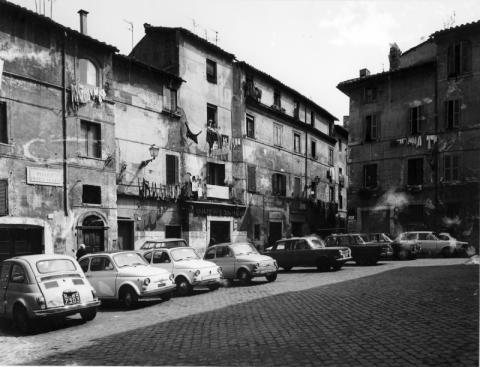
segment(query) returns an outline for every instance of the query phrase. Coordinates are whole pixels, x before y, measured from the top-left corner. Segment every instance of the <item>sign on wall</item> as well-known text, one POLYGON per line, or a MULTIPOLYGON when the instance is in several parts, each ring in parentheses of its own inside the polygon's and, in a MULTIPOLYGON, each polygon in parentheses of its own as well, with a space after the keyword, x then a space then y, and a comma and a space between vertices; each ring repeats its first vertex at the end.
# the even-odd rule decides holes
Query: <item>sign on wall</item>
POLYGON ((55 169, 35 167, 27 167, 27 184, 37 185, 56 186, 63 186, 63 171, 60 169, 55 169))

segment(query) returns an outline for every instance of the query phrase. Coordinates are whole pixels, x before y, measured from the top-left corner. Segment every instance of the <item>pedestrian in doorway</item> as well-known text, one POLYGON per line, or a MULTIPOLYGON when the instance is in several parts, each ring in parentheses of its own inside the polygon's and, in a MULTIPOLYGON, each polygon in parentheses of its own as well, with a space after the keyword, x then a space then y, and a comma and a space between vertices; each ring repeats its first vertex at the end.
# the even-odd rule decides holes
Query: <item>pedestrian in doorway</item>
POLYGON ((78 261, 82 256, 83 256, 87 254, 87 252, 85 244, 81 243, 83 244, 80 244, 78 249, 76 253, 76 257, 78 261))

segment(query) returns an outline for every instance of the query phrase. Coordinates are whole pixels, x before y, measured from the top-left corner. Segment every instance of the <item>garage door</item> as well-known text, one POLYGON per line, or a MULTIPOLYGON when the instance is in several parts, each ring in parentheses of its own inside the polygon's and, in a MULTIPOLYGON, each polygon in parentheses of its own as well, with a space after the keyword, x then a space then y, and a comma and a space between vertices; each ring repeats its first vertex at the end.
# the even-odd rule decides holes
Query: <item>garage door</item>
POLYGON ((11 257, 32 254, 39 254, 43 252, 43 227, 38 227, 8 226, 10 227, 0 227, 0 262, 11 257))

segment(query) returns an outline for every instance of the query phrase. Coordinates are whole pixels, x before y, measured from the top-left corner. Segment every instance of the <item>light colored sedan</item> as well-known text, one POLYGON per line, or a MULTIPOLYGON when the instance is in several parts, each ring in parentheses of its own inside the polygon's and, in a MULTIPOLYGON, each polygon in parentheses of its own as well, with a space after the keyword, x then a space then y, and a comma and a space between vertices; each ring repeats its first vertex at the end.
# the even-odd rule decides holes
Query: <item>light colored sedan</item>
POLYGON ((159 297, 165 301, 169 300, 175 287, 172 274, 165 270, 152 267, 147 264, 141 255, 134 251, 125 251, 114 253, 99 253, 89 254, 82 257, 79 262, 85 274, 101 299, 120 300, 126 308, 131 308, 135 307, 139 299, 159 297))
POLYGON ((0 316, 14 320, 15 325, 21 332, 26 333, 30 331, 33 320, 50 317, 62 317, 79 313, 84 321, 94 320, 100 302, 97 297, 95 291, 89 283, 76 260, 71 257, 63 255, 50 255, 42 254, 16 257, 2 261, 0 268, 0 316))
POLYGON ((432 256, 436 256, 440 255, 445 257, 452 256, 455 252, 455 244, 454 244, 447 240, 443 240, 439 238, 431 231, 411 231, 409 232, 405 232, 400 234, 396 240, 396 242, 409 241, 413 241, 417 242, 420 247, 420 252, 424 254, 432 256))
POLYGON ((277 276, 278 266, 276 261, 272 257, 260 254, 253 245, 247 242, 240 242, 238 243, 227 243, 215 245, 208 248, 205 254, 204 259, 211 261, 221 267, 224 278, 230 280, 239 279, 242 283, 247 284, 255 277, 266 277, 267 281, 272 282, 276 280, 277 276))
POLYGON ((153 266, 161 268, 173 273, 177 289, 178 294, 183 296, 190 295, 193 291, 193 287, 200 286, 206 286, 211 290, 215 290, 219 288, 221 284, 222 272, 220 268, 213 262, 202 260, 194 248, 188 247, 179 247, 175 248, 164 248, 147 251, 143 253, 144 259, 153 266))
POLYGON ((474 255, 476 251, 474 247, 468 244, 468 242, 460 241, 455 238, 448 233, 447 232, 437 233, 437 237, 441 239, 442 240, 448 241, 452 244, 455 245, 455 251, 457 255, 461 255, 472 256, 474 255))

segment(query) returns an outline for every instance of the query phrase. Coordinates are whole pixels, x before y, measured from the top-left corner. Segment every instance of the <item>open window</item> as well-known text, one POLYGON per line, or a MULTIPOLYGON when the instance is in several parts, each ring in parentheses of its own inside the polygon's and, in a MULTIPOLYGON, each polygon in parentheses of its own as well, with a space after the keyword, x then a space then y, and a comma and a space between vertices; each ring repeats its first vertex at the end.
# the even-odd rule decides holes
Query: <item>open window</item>
POLYGON ((98 70, 94 63, 88 59, 80 58, 79 61, 79 81, 81 84, 93 86, 99 86, 100 83, 98 70))

